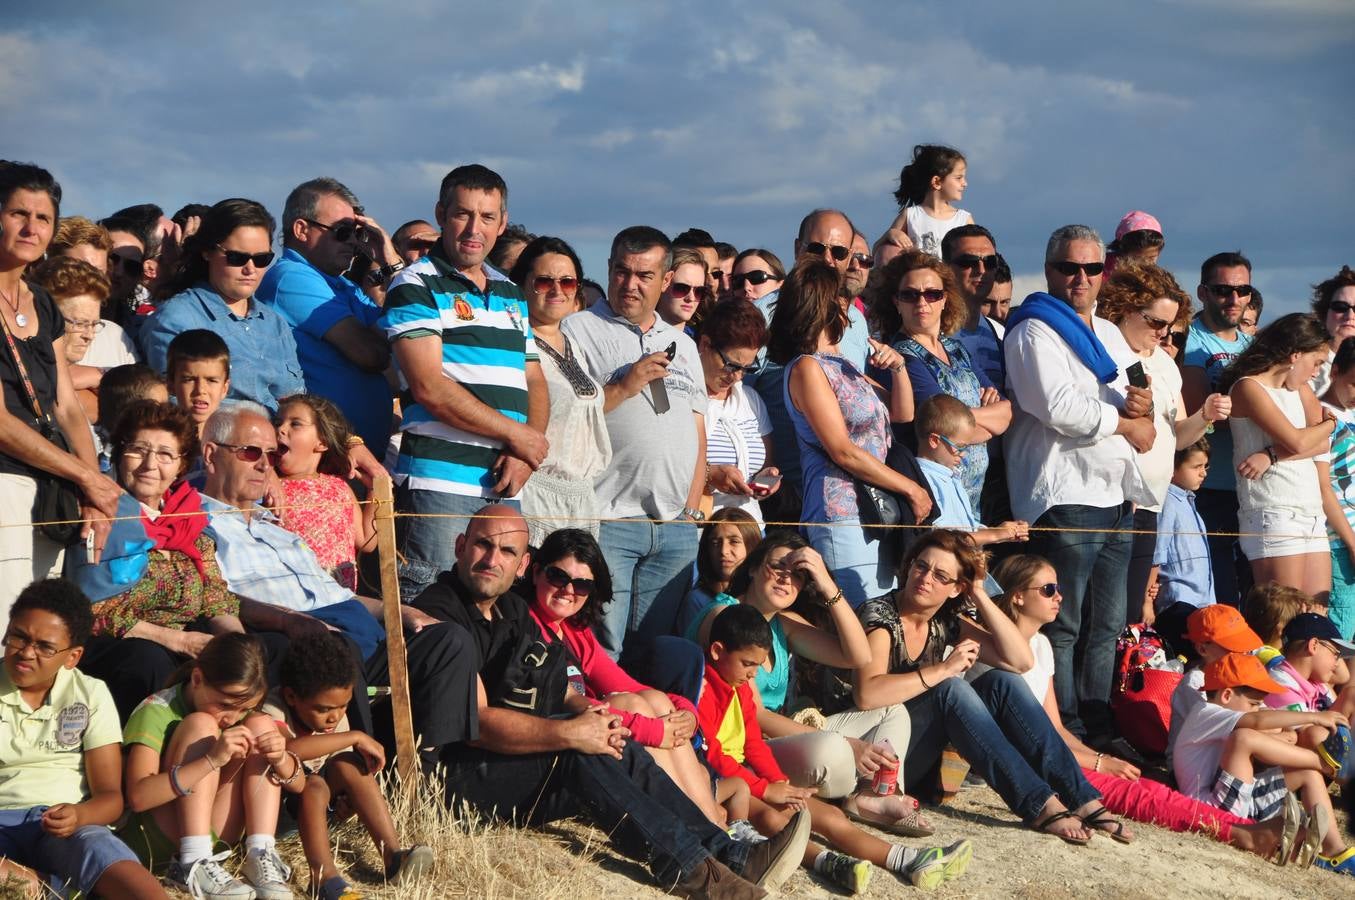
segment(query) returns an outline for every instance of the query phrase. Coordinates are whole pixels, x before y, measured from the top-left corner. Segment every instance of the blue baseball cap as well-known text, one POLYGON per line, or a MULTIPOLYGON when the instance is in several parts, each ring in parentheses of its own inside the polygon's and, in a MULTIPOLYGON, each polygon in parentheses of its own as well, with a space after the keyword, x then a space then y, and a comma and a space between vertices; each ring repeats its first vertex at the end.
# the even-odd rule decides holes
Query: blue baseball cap
POLYGON ((1302 613, 1295 616, 1283 629, 1282 640, 1286 646, 1292 643, 1314 639, 1324 640, 1336 646, 1341 657, 1355 656, 1355 644, 1343 639, 1340 632, 1335 625, 1327 616, 1315 613, 1302 613))

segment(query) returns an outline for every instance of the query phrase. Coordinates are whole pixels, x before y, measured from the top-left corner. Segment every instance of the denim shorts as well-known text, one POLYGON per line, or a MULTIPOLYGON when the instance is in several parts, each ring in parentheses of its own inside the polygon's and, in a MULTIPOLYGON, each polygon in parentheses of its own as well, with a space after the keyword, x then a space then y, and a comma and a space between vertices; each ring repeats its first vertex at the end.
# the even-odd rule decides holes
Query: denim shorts
POLYGON ((1249 560, 1328 552, 1330 547, 1324 515, 1307 515, 1299 510, 1280 507, 1242 511, 1239 516, 1240 547, 1249 560))
POLYGON ((94 886, 108 868, 116 863, 125 861, 138 862, 134 853, 105 826, 84 826, 67 838, 53 837, 42 828, 41 817, 47 806, 39 806, 26 809, 0 810, 0 856, 30 867, 50 877, 50 883, 59 895, 66 895, 68 886, 87 896, 94 894, 94 886))

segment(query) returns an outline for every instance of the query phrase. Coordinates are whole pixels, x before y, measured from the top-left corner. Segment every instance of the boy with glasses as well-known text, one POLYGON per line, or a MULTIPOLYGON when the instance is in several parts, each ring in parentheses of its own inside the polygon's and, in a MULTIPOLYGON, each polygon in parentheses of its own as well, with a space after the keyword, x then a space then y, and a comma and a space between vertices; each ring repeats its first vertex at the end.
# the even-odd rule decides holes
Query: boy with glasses
MULTIPOLYGON (((1283 688, 1266 696, 1265 705, 1272 709, 1314 712, 1333 709, 1347 718, 1355 711, 1355 688, 1347 686, 1333 697, 1332 684, 1340 661, 1355 657, 1355 644, 1344 640, 1333 622, 1323 614, 1307 612, 1295 616, 1283 629, 1284 656, 1269 663, 1268 673, 1283 688)), ((1298 733, 1298 745, 1315 751, 1325 764, 1343 776, 1349 775, 1351 740, 1349 727, 1339 724, 1333 728, 1317 725, 1301 728, 1298 733)))

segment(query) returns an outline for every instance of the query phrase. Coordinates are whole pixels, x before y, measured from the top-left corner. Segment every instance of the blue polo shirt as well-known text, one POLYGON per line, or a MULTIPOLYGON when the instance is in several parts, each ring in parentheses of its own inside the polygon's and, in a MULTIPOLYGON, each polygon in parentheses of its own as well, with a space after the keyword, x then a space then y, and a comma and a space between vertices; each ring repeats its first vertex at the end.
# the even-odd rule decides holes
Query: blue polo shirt
POLYGON ((252 299, 244 317, 232 313, 223 298, 205 283, 173 296, 154 312, 140 329, 139 338, 146 363, 162 376, 166 376, 168 347, 174 337, 185 331, 201 328, 216 333, 225 341, 230 353, 230 388, 228 399, 254 401, 276 414, 277 399, 306 390, 290 325, 272 308, 252 299))
POLYGON ((1159 612, 1175 602, 1185 602, 1197 607, 1211 606, 1216 600, 1210 553, 1205 526, 1196 508, 1194 493, 1171 483, 1159 515, 1157 540, 1152 564, 1159 568, 1158 579, 1159 591, 1154 605, 1159 612))
POLYGON ((341 410, 355 431, 378 456, 389 440, 392 423, 391 393, 383 373, 362 371, 324 336, 338 323, 350 317, 363 326, 376 326, 383 311, 353 282, 341 276, 330 276, 320 271, 290 247, 265 274, 255 298, 278 312, 291 326, 307 392, 331 399, 341 410))

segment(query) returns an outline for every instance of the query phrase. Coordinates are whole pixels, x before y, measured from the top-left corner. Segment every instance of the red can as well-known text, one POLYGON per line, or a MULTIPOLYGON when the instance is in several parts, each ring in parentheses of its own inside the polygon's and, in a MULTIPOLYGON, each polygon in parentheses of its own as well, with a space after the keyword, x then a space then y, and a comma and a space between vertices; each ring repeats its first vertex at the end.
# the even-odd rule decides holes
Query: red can
POLYGON ((891 742, 886 739, 878 744, 896 760, 891 765, 881 766, 875 773, 872 779, 871 787, 872 793, 881 796, 891 795, 896 789, 899 770, 899 764, 891 742))

